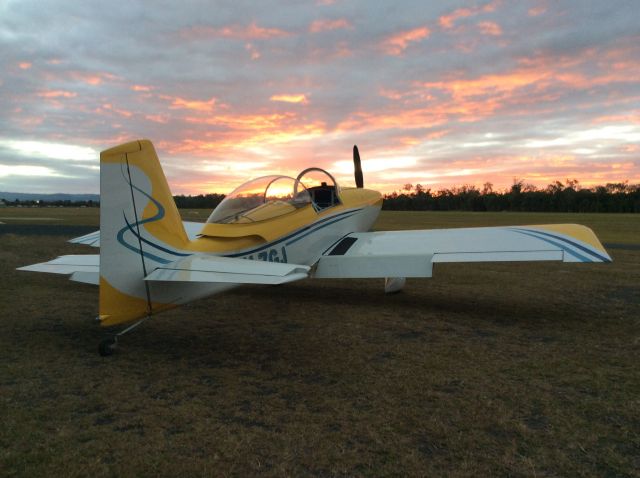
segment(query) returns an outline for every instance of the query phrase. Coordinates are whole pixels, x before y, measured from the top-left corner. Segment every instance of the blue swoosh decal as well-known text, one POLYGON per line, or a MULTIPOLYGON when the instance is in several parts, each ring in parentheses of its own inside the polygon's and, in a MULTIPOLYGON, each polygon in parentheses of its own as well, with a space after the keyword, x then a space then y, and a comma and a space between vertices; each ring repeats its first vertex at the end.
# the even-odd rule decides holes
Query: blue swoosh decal
MULTIPOLYGON (((571 245, 595 257, 604 262, 611 262, 611 260, 592 250, 584 246, 573 241, 557 235, 549 233, 545 231, 533 230, 529 230, 525 229, 525 230, 534 234, 538 234, 543 236, 547 236, 561 241, 571 245)), ((513 229, 520 232, 524 230, 520 229, 515 228, 513 229)))
POLYGON ((593 260, 568 248, 567 246, 557 241, 551 240, 540 236, 530 231, 527 230, 511 229, 515 232, 535 238, 551 244, 557 247, 584 262, 594 262, 593 260))
POLYGON ((272 242, 260 246, 254 249, 246 250, 242 252, 223 255, 226 257, 238 257, 259 252, 272 247, 284 241, 290 240, 285 244, 288 245, 292 244, 307 235, 323 228, 329 225, 347 218, 363 209, 358 209, 345 212, 328 217, 304 227, 297 231, 272 242), (301 234, 307 232, 303 236, 295 237, 301 234))
POLYGON ((126 226, 118 231, 117 235, 117 239, 119 243, 128 249, 152 260, 165 264, 172 262, 165 259, 127 243, 124 237, 125 232, 129 231, 139 240, 157 249, 169 254, 181 257, 189 256, 192 254, 185 254, 170 250, 153 242, 148 240, 140 235, 137 230, 138 226, 158 221, 165 217, 165 210, 161 203, 141 189, 131 183, 123 171, 123 176, 126 182, 133 188, 149 199, 157 207, 157 213, 151 217, 131 223, 128 220, 123 210, 123 215, 126 226))

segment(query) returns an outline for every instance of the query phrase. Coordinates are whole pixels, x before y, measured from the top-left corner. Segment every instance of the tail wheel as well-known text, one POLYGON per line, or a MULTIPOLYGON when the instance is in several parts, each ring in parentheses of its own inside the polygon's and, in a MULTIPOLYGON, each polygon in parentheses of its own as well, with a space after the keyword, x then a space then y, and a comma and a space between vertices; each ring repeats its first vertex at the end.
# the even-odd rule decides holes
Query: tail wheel
POLYGON ((110 356, 114 353, 117 346, 117 341, 115 337, 109 337, 102 340, 99 345, 99 352, 101 356, 110 356))

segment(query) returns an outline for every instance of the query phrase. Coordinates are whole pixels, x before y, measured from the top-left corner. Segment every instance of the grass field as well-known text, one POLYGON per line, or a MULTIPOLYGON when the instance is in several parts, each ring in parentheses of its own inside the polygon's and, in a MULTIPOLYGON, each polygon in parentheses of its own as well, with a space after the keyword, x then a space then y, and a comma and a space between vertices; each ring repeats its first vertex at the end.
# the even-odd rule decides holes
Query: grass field
MULTIPOLYGON (((97 250, 65 243, 65 235, 21 234, 0 234, 0 476, 481 476, 640 476, 640 216, 625 215, 437 213, 383 212, 375 229, 402 229, 567 222, 591 225, 604 243, 611 243, 612 264, 437 264, 433 279, 409 280, 403 293, 385 297, 381 280, 308 280, 280 287, 246 287, 161 314, 125 337, 117 354, 106 359, 97 355, 97 344, 105 332, 92 320, 97 315, 97 289, 56 276, 14 271, 16 267, 71 253, 93 253, 97 250)), ((98 225, 96 209, 4 209, 0 213, 4 224, 98 225)), ((186 220, 205 220, 208 211, 182 211, 186 220)))

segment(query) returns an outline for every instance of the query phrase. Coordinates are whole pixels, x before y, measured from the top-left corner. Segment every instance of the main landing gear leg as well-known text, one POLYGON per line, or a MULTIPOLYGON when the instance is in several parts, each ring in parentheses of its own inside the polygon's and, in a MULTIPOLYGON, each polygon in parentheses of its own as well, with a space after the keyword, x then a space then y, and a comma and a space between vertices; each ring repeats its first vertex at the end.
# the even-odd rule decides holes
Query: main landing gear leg
POLYGON ((134 323, 118 333, 111 336, 107 337, 100 342, 98 350, 101 356, 108 356, 113 355, 117 347, 118 343, 118 338, 123 335, 127 333, 135 328, 150 317, 149 315, 134 323))

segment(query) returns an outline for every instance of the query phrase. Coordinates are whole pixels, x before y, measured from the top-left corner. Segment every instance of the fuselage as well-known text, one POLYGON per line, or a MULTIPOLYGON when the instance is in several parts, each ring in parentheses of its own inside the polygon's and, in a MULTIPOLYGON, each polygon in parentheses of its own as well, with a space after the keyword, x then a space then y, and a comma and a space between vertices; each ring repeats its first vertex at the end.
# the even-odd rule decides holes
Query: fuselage
POLYGON ((249 219, 245 223, 222 224, 205 224, 198 238, 189 243, 188 250, 204 253, 255 260, 292 263, 310 265, 314 264, 326 249, 345 235, 352 232, 360 232, 369 230, 377 219, 382 203, 380 192, 356 188, 340 191, 340 204, 317 212, 311 204, 270 219, 253 221, 249 219))

